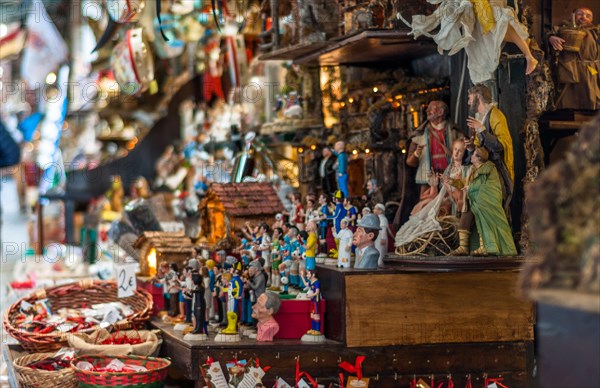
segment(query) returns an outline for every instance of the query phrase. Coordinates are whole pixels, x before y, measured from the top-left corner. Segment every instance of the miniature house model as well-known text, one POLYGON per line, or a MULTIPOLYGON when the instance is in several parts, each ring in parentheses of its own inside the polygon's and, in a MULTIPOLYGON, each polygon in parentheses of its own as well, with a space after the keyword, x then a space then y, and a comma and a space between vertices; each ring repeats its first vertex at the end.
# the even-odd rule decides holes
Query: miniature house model
POLYGON ((162 261, 166 261, 170 263, 176 263, 180 268, 189 257, 194 257, 195 253, 191 240, 182 232, 172 232, 152 231, 150 232, 144 232, 136 241, 133 246, 139 250, 140 264, 140 271, 139 275, 150 277, 155 275, 158 263, 162 261))
POLYGON ((265 222, 270 225, 277 213, 284 211, 284 207, 270 183, 247 182, 243 183, 213 184, 200 204, 201 222, 200 244, 215 249, 225 249, 232 248, 235 240, 235 231, 240 230, 248 220, 253 225, 265 222))

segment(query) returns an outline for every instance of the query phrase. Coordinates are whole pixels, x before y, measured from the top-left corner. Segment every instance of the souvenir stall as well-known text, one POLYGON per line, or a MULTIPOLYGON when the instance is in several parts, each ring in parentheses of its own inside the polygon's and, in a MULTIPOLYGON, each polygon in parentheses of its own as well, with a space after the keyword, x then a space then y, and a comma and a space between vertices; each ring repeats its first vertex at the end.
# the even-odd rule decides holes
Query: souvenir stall
MULTIPOLYGON (((597 316, 598 256, 597 221, 585 216, 597 206, 597 119, 587 127, 564 161, 544 171, 552 145, 540 132, 590 120, 600 105, 567 106, 580 87, 596 93, 595 79, 586 75, 584 84, 565 82, 564 61, 593 61, 593 10, 583 7, 573 13, 571 23, 546 31, 548 1, 467 2, 458 7, 451 1, 364 1, 358 0, 186 1, 102 0, 62 2, 55 9, 40 0, 31 2, 29 15, 0 26, 0 47, 11 44, 8 62, 0 55, 1 75, 22 80, 23 93, 0 88, 8 103, 0 111, 9 131, 21 133, 28 192, 23 203, 30 219, 28 242, 21 261, 9 259, 12 273, 3 325, 7 340, 1 349, 10 387, 64 386, 209 387, 412 387, 528 387, 569 382, 555 372, 568 360, 581 376, 600 356, 582 337, 597 338, 597 328, 588 321, 597 316), (566 344, 536 325, 538 319, 567 331, 574 342, 566 344), (573 361, 556 355, 558 347, 583 350, 573 361), (13 47, 22 32, 31 37, 21 50, 13 47), (562 312, 576 318, 567 323, 562 312)), ((6 257, 19 256, 19 248, 10 245, 6 257)))

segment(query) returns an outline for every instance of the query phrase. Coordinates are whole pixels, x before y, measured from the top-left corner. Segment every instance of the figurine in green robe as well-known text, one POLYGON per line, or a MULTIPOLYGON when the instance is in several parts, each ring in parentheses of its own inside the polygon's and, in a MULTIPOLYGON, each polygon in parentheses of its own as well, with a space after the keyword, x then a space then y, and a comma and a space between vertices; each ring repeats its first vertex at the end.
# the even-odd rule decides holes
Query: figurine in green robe
POLYGON ((470 254, 469 243, 473 221, 475 221, 476 230, 479 236, 479 247, 471 253, 475 256, 493 255, 504 256, 515 256, 517 252, 511 230, 502 206, 502 188, 498 172, 493 162, 488 160, 489 154, 485 148, 479 147, 473 153, 471 159, 472 166, 467 175, 466 184, 463 189, 466 195, 466 199, 458 227, 460 242, 460 246, 451 254, 458 256, 470 254))

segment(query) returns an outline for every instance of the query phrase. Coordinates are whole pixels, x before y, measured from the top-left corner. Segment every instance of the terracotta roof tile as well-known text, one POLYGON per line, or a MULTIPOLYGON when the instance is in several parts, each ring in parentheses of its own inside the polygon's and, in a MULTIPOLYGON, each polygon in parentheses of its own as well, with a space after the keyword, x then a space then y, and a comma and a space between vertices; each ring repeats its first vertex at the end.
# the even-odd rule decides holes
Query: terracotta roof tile
POLYGON ((268 183, 245 182, 247 183, 219 184, 213 184, 210 188, 219 199, 227 212, 234 216, 239 217, 274 215, 284 210, 283 206, 272 186, 268 183))

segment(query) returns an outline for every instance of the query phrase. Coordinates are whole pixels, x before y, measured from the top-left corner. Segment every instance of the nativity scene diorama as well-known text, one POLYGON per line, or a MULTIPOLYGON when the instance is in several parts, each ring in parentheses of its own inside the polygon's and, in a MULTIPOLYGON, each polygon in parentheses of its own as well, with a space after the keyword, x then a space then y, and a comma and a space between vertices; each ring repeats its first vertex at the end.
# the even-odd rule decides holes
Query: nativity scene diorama
MULTIPOLYGON (((178 230, 165 231, 163 216, 127 231, 140 260, 140 275, 162 288, 161 316, 183 332, 189 341, 241 342, 245 336, 261 342, 292 338, 308 343, 325 341, 325 280, 319 276, 323 267, 344 273, 378 271, 401 261, 420 262, 490 263, 525 255, 528 243, 527 188, 544 169, 545 150, 540 132, 555 117, 588 117, 600 109, 600 33, 587 6, 574 10, 571 18, 549 30, 540 50, 518 0, 509 5, 503 0, 428 0, 426 7, 403 7, 393 2, 348 2, 340 10, 360 9, 366 11, 366 30, 390 26, 404 34, 403 45, 416 41, 432 49, 427 58, 408 67, 395 63, 375 69, 338 63, 315 69, 290 61, 267 65, 255 62, 248 68, 257 74, 266 69, 285 82, 254 106, 246 103, 225 105, 198 104, 185 125, 219 130, 204 147, 199 144, 209 136, 202 131, 186 147, 168 145, 156 163, 155 195, 145 179, 132 188, 138 207, 146 209, 160 196, 178 230), (220 110, 223 116, 210 122, 207 118, 211 110, 220 110), (262 109, 261 125, 251 117, 262 109), (302 308, 290 307, 290 300, 301 302, 302 308), (218 122, 226 116, 235 124, 218 122)), ((279 37, 276 23, 260 35, 262 49, 267 57, 277 50, 284 35, 297 43, 324 47, 328 29, 295 30, 287 24, 279 37)), ((361 29, 361 20, 344 16, 338 28, 356 33, 361 29)), ((107 202, 118 205, 122 192, 115 186, 107 195, 107 202)), ((324 25, 324 8, 313 26, 324 25)), ((127 210, 132 222, 141 210, 127 210)), ((310 8, 293 17, 309 18, 310 8)), ((333 61, 327 52, 320 59, 333 61)))

